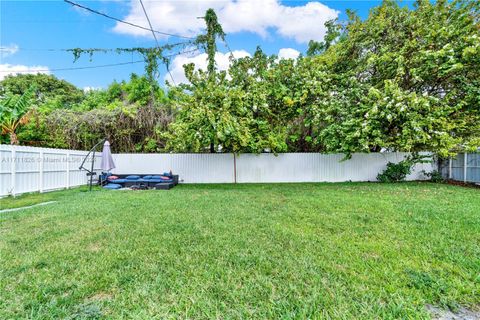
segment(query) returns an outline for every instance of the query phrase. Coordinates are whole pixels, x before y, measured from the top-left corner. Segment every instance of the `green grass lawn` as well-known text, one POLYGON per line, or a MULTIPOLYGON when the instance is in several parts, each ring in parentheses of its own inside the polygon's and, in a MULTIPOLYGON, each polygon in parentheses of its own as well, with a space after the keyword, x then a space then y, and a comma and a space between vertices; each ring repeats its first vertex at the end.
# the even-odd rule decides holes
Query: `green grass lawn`
MULTIPOLYGON (((21 195, 14 197, 11 196, 2 198, 0 200, 0 210, 17 208, 35 205, 44 202, 55 201, 60 198, 63 198, 65 195, 72 194, 72 190, 61 190, 61 191, 41 193, 30 193, 21 195)), ((85 192, 89 190, 88 187, 80 187, 73 189, 77 192, 80 191, 85 192)))
MULTIPOLYGON (((377 184, 370 183, 346 183, 342 184, 202 185, 181 185, 170 191, 92 191, 71 190, 49 195, 58 201, 53 204, 0 215, 0 319, 84 319, 107 318, 145 319, 278 318, 361 319, 428 318, 427 304, 453 309, 463 306, 476 311, 480 305, 480 190, 430 183, 377 184)), ((12 207, 16 199, 3 199, 0 205, 12 207)), ((28 196, 18 199, 25 202, 28 196)))

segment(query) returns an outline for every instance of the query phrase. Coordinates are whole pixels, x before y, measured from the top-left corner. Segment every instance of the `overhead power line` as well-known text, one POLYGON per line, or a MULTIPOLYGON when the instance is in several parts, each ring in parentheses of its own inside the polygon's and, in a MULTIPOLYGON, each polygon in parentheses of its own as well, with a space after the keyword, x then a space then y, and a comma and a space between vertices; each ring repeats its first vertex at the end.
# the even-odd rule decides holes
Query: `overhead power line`
POLYGON ((157 47, 160 47, 158 40, 154 31, 153 32, 153 28, 147 13, 142 0, 140 0, 140 3, 146 18, 153 36, 156 42, 157 47))
MULTIPOLYGON (((146 18, 150 27, 150 29, 154 38, 156 42, 156 44, 159 50, 161 50, 160 47, 158 40, 154 31, 153 32, 153 28, 147 13, 142 0, 139 0, 146 18)), ((174 85, 176 85, 175 81, 171 72, 168 65, 168 61, 167 60, 166 66, 167 70, 174 85)))
MULTIPOLYGON (((75 67, 56 68, 48 69, 25 70, 11 71, 13 70, 0 70, 0 73, 25 73, 40 72, 63 71, 79 70, 90 69, 110 67, 126 65, 133 64, 142 63, 146 60, 138 60, 136 61, 124 62, 120 63, 100 65, 91 66, 75 67)), ((195 52, 199 50, 196 47, 195 49, 187 50, 163 56, 166 57, 171 57, 175 56, 195 52)))
MULTIPOLYGON (((33 48, 17 47, 18 51, 39 51, 60 52, 69 52, 77 48, 33 48)), ((92 49, 105 52, 113 52, 117 53, 122 49, 134 49, 133 47, 131 48, 92 48, 92 49)), ((192 43, 189 41, 185 41, 181 42, 177 42, 172 44, 168 44, 168 47, 175 47, 184 45, 185 46, 192 43)), ((4 46, 0 47, 0 52, 5 52, 9 50, 9 48, 7 47, 2 47, 4 46)), ((170 50, 169 48, 165 48, 165 50, 170 50)))
POLYGON ((46 69, 24 70, 13 71, 11 70, 0 70, 0 72, 4 73, 8 72, 17 73, 26 73, 39 72, 60 71, 78 70, 87 69, 91 69, 109 67, 125 65, 140 63, 144 62, 144 60, 139 60, 137 61, 125 62, 121 63, 109 64, 92 66, 76 67, 58 68, 46 69))
MULTIPOLYGON (((141 29, 168 36, 183 38, 188 39, 193 39, 195 38, 191 37, 175 34, 160 31, 154 30, 153 29, 150 24, 150 29, 146 27, 129 22, 109 15, 90 8, 74 2, 69 0, 65 0, 63 1, 79 8, 83 9, 95 14, 100 15, 109 19, 141 29)), ((143 3, 142 6, 143 8, 143 3)))
POLYGON ((233 60, 234 58, 233 52, 228 44, 228 41, 227 43, 226 38, 224 42, 225 46, 230 53, 230 56, 233 60))

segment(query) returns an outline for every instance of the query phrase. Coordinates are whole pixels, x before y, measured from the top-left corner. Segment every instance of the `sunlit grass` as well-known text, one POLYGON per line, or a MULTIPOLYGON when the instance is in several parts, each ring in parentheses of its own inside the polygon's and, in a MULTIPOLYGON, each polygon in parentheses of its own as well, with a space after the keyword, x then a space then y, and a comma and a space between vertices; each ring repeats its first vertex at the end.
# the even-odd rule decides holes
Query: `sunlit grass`
POLYGON ((0 210, 17 208, 30 206, 49 201, 54 201, 59 198, 65 197, 67 195, 71 195, 75 194, 79 192, 84 192, 88 191, 88 187, 78 187, 71 190, 63 190, 52 192, 39 193, 39 192, 25 194, 14 196, 16 197, 10 196, 0 198, 0 210))
MULTIPOLYGON (((180 318, 272 318, 341 318, 345 319, 400 318, 427 318, 426 303, 453 309, 461 305, 474 308, 480 304, 480 190, 426 183, 387 184, 347 183, 340 184, 224 185, 180 185, 169 191, 105 191, 83 192, 72 190, 52 195, 58 203, 0 215, 0 319, 123 318, 149 319, 180 318)), ((8 199, 9 207, 16 200, 8 199)), ((18 200, 26 203, 28 196, 18 200)))

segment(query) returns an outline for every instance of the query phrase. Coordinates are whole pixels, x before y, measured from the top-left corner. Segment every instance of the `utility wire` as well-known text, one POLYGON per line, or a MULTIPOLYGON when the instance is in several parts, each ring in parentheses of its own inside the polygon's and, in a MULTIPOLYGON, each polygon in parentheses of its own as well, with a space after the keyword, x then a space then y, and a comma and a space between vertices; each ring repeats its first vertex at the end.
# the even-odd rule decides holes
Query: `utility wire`
MULTIPOLYGON (((150 29, 155 40, 157 45, 158 49, 161 50, 160 47, 158 40, 154 31, 151 23, 145 8, 142 0, 139 0, 146 18, 150 27, 150 29)), ((175 81, 171 72, 170 71, 168 64, 168 62, 167 60, 166 67, 168 72, 171 78, 174 85, 176 85, 175 81)))
MULTIPOLYGON (((17 47, 18 51, 41 51, 62 52, 68 52, 73 50, 77 48, 31 48, 17 47)), ((116 52, 120 49, 129 49, 131 48, 92 48, 92 49, 100 51, 109 52, 116 52)), ((170 47, 174 47, 178 46, 191 44, 191 42, 189 41, 185 41, 183 42, 179 42, 167 45, 170 47)), ((9 51, 10 48, 1 46, 0 49, 0 53, 6 51, 4 52, 9 51)), ((164 48, 166 50, 170 50, 172 49, 164 48)), ((134 49, 133 46, 131 49, 134 49)))
POLYGON ((153 32, 153 28, 147 13, 142 0, 139 0, 141 5, 146 18, 148 23, 150 27, 150 29, 155 40, 158 48, 159 46, 160 48, 158 40, 154 31, 153 32))
POLYGON ((86 69, 91 69, 109 67, 125 65, 140 63, 144 62, 144 60, 137 60, 139 61, 128 62, 124 62, 120 63, 110 64, 91 66, 78 67, 60 68, 46 69, 24 70, 13 71, 11 70, 0 70, 0 72, 4 73, 8 72, 16 73, 22 73, 29 72, 27 73, 38 72, 59 71, 79 70, 86 69))
POLYGON ((227 41, 226 40, 225 38, 224 42, 225 46, 230 53, 230 58, 231 56, 232 60, 235 58, 232 51, 229 46, 227 41))
MULTIPOLYGON (((88 11, 95 14, 100 15, 109 19, 138 28, 160 34, 168 36, 183 38, 188 39, 194 39, 193 37, 189 37, 181 35, 164 32, 155 30, 150 26, 150 29, 143 26, 132 23, 109 15, 95 10, 69 0, 65 0, 63 1, 72 5, 88 11)), ((143 3, 142 6, 143 8, 143 3)))
MULTIPOLYGON (((136 61, 124 62, 120 63, 100 65, 92 66, 74 67, 58 68, 47 69, 25 70, 20 70, 16 71, 8 70, 0 70, 0 73, 26 73, 37 72, 60 71, 64 71, 79 70, 90 69, 110 67, 126 65, 141 63, 146 62, 143 60, 138 60, 136 61)), ((184 51, 179 52, 172 54, 164 56, 166 57, 171 57, 188 53, 190 53, 194 52, 198 50, 196 47, 195 49, 184 51)))
POLYGON ((197 48, 192 49, 188 50, 187 50, 171 54, 163 56, 166 57, 171 57, 184 54, 196 52, 200 49, 197 48))

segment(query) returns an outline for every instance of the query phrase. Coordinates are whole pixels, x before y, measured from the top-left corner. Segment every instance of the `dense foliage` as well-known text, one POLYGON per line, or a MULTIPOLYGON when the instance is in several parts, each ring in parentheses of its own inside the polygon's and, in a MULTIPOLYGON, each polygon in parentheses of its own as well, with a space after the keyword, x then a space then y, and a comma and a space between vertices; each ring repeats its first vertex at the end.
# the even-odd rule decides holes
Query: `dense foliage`
MULTIPOLYGON (((327 25, 327 34, 323 43, 311 42, 307 57, 301 57, 295 61, 280 60, 257 53, 253 57, 236 60, 226 76, 219 75, 221 81, 203 81, 201 85, 191 78, 193 87, 185 88, 178 104, 183 113, 171 126, 173 138, 180 133, 179 143, 172 143, 169 148, 199 151, 207 149, 209 140, 206 136, 215 137, 224 150, 253 151, 261 152, 265 148, 280 152, 286 150, 285 143, 290 151, 315 151, 351 153, 387 150, 394 151, 413 151, 432 150, 443 156, 461 149, 476 149, 480 143, 480 44, 479 3, 465 1, 438 1, 434 4, 427 1, 418 1, 413 11, 392 1, 386 1, 374 10, 364 22, 349 11, 349 21, 344 27, 331 21, 327 25), (253 133, 245 116, 261 124, 265 131, 257 130, 253 133), (209 94, 218 104, 214 106, 208 102, 209 94), (233 148, 228 147, 233 143, 238 145, 233 148)), ((187 67, 187 76, 193 68, 187 67)))
MULTIPOLYGON (((21 87, 26 79, 31 83, 35 84, 37 95, 35 112, 28 112, 30 122, 22 121, 23 127, 15 126, 21 144, 65 148, 88 149, 97 142, 105 137, 114 142, 112 148, 117 151, 144 152, 154 152, 161 151, 163 146, 160 134, 166 130, 166 126, 171 120, 171 111, 167 103, 168 98, 163 90, 157 85, 152 86, 145 76, 131 75, 130 81, 114 82, 105 90, 93 90, 85 92, 68 83, 53 76, 38 75, 7 77, 1 84, 1 88, 5 93, 1 104, 8 102, 7 98, 11 97, 17 101, 21 96, 15 90, 21 87), (58 101, 71 99, 74 93, 78 100, 67 103, 59 104, 58 101), (154 92, 156 104, 152 103, 151 95, 154 92)), ((3 139, 9 142, 16 142, 4 134, 3 139)), ((7 120, 6 114, 2 114, 2 123, 7 120)), ((29 106, 33 105, 30 99, 29 106)))
POLYGON ((417 1, 414 10, 398 6, 395 2, 387 1, 373 10, 365 22, 352 15, 345 31, 346 37, 328 50, 323 59, 329 59, 331 74, 339 76, 333 81, 335 88, 329 90, 335 97, 322 105, 318 121, 327 127, 318 137, 328 151, 370 151, 384 148, 409 151, 434 150, 442 154, 461 147, 475 148, 479 145, 480 129, 480 90, 480 45, 479 2, 467 1, 437 1, 434 5, 428 1, 417 1))
POLYGON ((61 80, 52 75, 42 74, 19 74, 15 76, 10 75, 0 82, 0 94, 9 93, 16 95, 21 95, 29 89, 33 85, 37 88, 37 92, 40 94, 38 98, 44 103, 40 104, 45 108, 51 109, 60 108, 69 108, 73 105, 81 102, 84 96, 83 91, 79 89, 72 84, 64 80, 61 80))
POLYGON ((205 16, 207 33, 197 37, 195 43, 209 54, 207 71, 196 70, 193 65, 186 65, 185 70, 189 83, 168 87, 168 97, 152 78, 154 64, 149 64, 147 76, 133 76, 128 82, 114 83, 107 89, 85 93, 69 84, 52 76, 38 75, 8 77, 0 86, 3 95, 21 95, 31 83, 37 85, 40 99, 36 120, 19 129, 18 137, 21 143, 83 148, 104 137, 112 139, 114 150, 134 152, 138 151, 149 152, 168 150, 187 152, 340 152, 350 156, 353 152, 400 151, 433 151, 443 156, 462 150, 473 150, 480 146, 480 3, 473 1, 417 1, 413 9, 388 0, 371 11, 367 19, 362 20, 349 10, 347 22, 330 21, 326 24, 327 32, 323 42, 311 41, 306 55, 294 60, 267 56, 259 47, 252 57, 233 59, 229 70, 220 72, 215 68, 216 40, 223 40, 225 35, 212 9, 205 16))
MULTIPOLYGON (((385 170, 377 175, 377 181, 385 183, 391 183, 405 181, 408 175, 411 174, 414 166, 419 163, 426 163, 431 162, 431 156, 427 155, 420 155, 417 153, 412 153, 411 155, 407 156, 402 160, 397 163, 388 162, 385 170)), ((428 177, 436 177, 436 171, 426 173, 425 170, 423 173, 428 177)))

